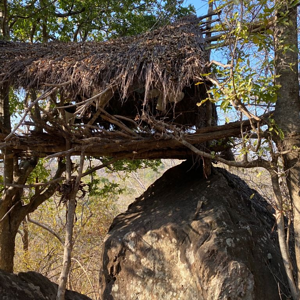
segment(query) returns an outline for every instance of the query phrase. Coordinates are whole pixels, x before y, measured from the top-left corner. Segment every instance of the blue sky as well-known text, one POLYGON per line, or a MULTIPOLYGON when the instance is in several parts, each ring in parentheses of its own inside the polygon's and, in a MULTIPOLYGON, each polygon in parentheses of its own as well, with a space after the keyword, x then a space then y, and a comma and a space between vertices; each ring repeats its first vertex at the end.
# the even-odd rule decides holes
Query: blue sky
POLYGON ((207 6, 208 0, 207 1, 203 0, 185 0, 184 3, 186 5, 192 4, 196 9, 196 12, 198 16, 201 16, 207 14, 207 6))

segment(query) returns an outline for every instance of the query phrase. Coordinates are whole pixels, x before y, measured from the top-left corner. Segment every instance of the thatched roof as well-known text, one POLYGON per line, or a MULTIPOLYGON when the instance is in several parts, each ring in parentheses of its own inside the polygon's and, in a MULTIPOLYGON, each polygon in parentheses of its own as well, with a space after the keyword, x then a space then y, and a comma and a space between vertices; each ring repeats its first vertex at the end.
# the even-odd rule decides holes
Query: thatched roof
POLYGON ((148 86, 157 88, 166 94, 172 91, 173 94, 181 90, 192 81, 201 81, 201 74, 205 72, 206 59, 205 55, 202 34, 198 24, 198 20, 194 15, 183 19, 175 23, 147 33, 133 37, 120 38, 105 42, 65 43, 30 44, 26 43, 16 43, 0 41, 0 82, 7 81, 17 88, 21 87, 27 89, 31 88, 43 90, 49 84, 65 84, 64 89, 73 94, 82 94, 91 95, 92 90, 103 91, 109 86, 117 86, 122 96, 126 97, 128 90, 131 86, 148 86))
POLYGON ((183 138, 190 143, 199 145, 211 140, 240 135, 240 124, 226 125, 222 130, 218 127, 203 128, 216 124, 214 109, 209 102, 199 108, 196 104, 206 97, 206 79, 200 74, 207 73, 207 54, 197 18, 193 16, 135 37, 127 37, 104 42, 31 44, 0 41, 0 85, 8 85, 24 89, 29 92, 31 101, 25 100, 28 116, 20 121, 20 125, 27 130, 15 131, 7 136, 6 132, 0 133, 1 147, 9 147, 16 156, 29 156, 65 155, 67 139, 70 143, 69 153, 77 154, 83 151, 88 155, 97 156, 109 156, 119 158, 181 158, 191 155, 192 151, 186 148, 179 140, 183 138), (69 101, 77 109, 76 116, 82 117, 78 124, 68 123, 63 105, 69 101), (42 96, 36 99, 30 94, 34 90, 42 92, 42 96), (41 116, 30 112, 40 106, 41 116), (39 98, 45 100, 49 105, 38 102, 39 98), (200 81, 205 84, 193 85, 200 81))

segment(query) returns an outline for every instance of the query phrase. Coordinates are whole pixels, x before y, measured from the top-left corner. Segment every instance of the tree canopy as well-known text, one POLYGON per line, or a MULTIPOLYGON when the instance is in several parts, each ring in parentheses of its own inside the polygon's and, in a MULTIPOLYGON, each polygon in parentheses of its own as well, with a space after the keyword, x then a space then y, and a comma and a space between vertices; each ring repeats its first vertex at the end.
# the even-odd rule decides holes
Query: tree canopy
MULTIPOLYGON (((287 0, 238 2, 230 1, 210 1, 208 15, 198 18, 188 16, 178 21, 174 20, 190 12, 192 8, 183 8, 180 1, 153 2, 113 1, 44 1, 2 3, 2 34, 5 41, 0 42, 2 53, 0 118, 1 123, 2 156, 4 165, 4 194, 0 207, 0 219, 6 221, 6 216, 21 209, 22 190, 40 157, 66 157, 58 160, 58 168, 54 179, 60 180, 66 168, 66 188, 75 187, 74 192, 66 192, 66 200, 71 204, 80 188, 80 178, 87 173, 83 171, 83 160, 85 155, 101 157, 103 164, 95 168, 102 168, 119 159, 128 158, 198 157, 205 166, 204 176, 209 176, 211 160, 239 167, 263 167, 270 173, 274 195, 277 226, 281 251, 293 299, 298 299, 300 287, 300 190, 300 162, 299 158, 300 136, 299 113, 300 109, 298 71, 299 61, 297 15, 298 1, 287 0), (13 109, 12 87, 22 87, 28 89, 22 94, 25 113, 18 123, 18 129, 12 130, 9 111, 13 109), (82 158, 74 180, 71 157, 78 154, 82 158), (216 106, 220 107, 226 115, 227 124, 217 124, 216 106), (284 217, 290 217, 295 239, 290 242, 289 228, 286 232, 284 217), (226 159, 221 152, 229 148, 238 153, 236 160, 226 159), (293 244, 296 255, 295 264, 289 257, 289 244, 293 244), (210 60, 210 54, 216 51, 221 59, 210 60), (8 40, 28 42, 41 42, 45 44, 12 43, 8 40), (45 43, 59 39, 69 44, 45 43), (229 120, 234 110, 238 118, 229 120), (123 38, 146 31, 143 35, 123 38), (284 198, 284 187, 290 192, 284 198), (91 40, 103 43, 86 43, 91 40), (113 39, 121 35, 123 39, 113 39)), ((45 198, 29 203, 14 228, 14 234, 25 215, 34 210, 45 198)), ((7 242, 4 221, 0 227, 0 254, 5 253, 3 245, 7 242)), ((43 191, 49 195, 54 193, 59 181, 51 181, 43 191)), ((6 252, 5 260, 0 260, 0 267, 12 268, 4 261, 13 261, 6 252)), ((69 222, 75 219, 70 215, 69 222)))

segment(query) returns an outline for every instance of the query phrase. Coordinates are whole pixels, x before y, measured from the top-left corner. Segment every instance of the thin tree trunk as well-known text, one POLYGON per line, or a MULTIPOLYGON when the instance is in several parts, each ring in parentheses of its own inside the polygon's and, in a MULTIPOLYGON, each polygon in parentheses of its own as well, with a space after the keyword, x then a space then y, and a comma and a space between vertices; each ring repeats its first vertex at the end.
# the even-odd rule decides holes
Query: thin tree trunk
POLYGON ((65 298, 65 294, 68 276, 70 270, 71 262, 71 257, 73 245, 73 233, 74 221, 76 206, 76 193, 72 193, 73 195, 69 200, 67 206, 67 220, 65 240, 64 248, 63 263, 63 267, 60 275, 59 282, 58 290, 56 299, 59 300, 64 300, 65 298))
MULTIPOLYGON (((76 206, 76 196, 80 185, 80 181, 82 174, 84 161, 84 157, 83 152, 80 158, 80 164, 77 177, 75 182, 72 187, 72 191, 68 200, 67 205, 67 222, 66 229, 64 250, 63 261, 63 265, 59 280, 59 284, 57 293, 56 300, 64 300, 68 277, 70 271, 72 250, 73 246, 73 234, 74 222, 76 206)), ((66 158, 67 169, 66 172, 66 179, 67 183, 72 185, 71 176, 72 168, 72 164, 70 154, 66 158)), ((71 144, 67 140, 67 149, 69 149, 71 144)))
MULTIPOLYGON (((63 263, 62 270, 59 278, 59 282, 57 294, 56 299, 59 300, 64 300, 69 271, 71 264, 71 255, 73 244, 72 246, 73 240, 73 232, 74 220, 76 205, 76 191, 74 194, 74 189, 67 198, 67 220, 64 246, 63 263)), ((71 179, 72 167, 71 156, 67 154, 66 159, 66 185, 72 185, 71 179)), ((70 149, 70 142, 66 140, 66 150, 70 149)))
POLYGON ((276 220, 278 235, 279 245, 281 254, 283 261, 284 266, 287 276, 288 282, 291 292, 293 299, 296 300, 298 299, 298 293, 296 285, 293 276, 293 269, 292 264, 289 253, 289 250, 287 246, 285 231, 285 227, 283 209, 283 201, 277 173, 274 171, 270 171, 272 184, 273 189, 276 201, 277 208, 276 211, 276 220))
POLYGON ((22 222, 23 232, 22 238, 23 248, 25 255, 25 259, 28 254, 29 248, 29 236, 28 225, 27 220, 23 220, 22 222))

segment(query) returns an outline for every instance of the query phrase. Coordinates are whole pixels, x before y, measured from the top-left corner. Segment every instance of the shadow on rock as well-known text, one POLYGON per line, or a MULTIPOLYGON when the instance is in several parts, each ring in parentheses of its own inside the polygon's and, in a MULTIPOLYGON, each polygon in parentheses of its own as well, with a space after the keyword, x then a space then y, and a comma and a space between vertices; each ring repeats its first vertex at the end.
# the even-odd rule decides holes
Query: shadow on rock
MULTIPOLYGON (((57 288, 58 286, 47 278, 40 274, 36 272, 22 272, 18 273, 18 275, 5 272, 5 271, 0 270, 0 299, 3 300, 56 300, 57 288)), ((76 292, 67 290, 65 294, 65 300, 91 300, 90 298, 84 295, 80 294, 76 292)))
POLYGON ((202 177, 202 170, 191 169, 189 162, 185 162, 169 170, 158 180, 122 214, 116 217, 105 240, 102 256, 102 269, 100 275, 100 281, 102 288, 102 300, 153 299, 213 300, 262 299, 267 300, 286 299, 288 292, 285 275, 276 235, 273 231, 275 221, 268 209, 268 205, 258 193, 248 187, 245 182, 225 170, 216 168, 208 180, 202 177))

